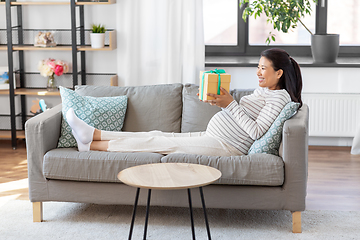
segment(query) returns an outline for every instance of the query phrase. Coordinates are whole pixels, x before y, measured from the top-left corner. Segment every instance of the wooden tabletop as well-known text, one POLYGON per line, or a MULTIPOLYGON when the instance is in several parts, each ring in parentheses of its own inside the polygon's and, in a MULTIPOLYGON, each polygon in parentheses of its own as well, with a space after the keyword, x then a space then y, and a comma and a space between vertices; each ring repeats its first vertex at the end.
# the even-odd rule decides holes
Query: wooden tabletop
POLYGON ((192 188, 204 186, 216 181, 221 177, 221 172, 215 168, 203 165, 183 163, 157 163, 153 164, 148 164, 131 167, 121 171, 118 175, 119 180, 128 185, 139 188, 167 190, 182 189, 192 188))

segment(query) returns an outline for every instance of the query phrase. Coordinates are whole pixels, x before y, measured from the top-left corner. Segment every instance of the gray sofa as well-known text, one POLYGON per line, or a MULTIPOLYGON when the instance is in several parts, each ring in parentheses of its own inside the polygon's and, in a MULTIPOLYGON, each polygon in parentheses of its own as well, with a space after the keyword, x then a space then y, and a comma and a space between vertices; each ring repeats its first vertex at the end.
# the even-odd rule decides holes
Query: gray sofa
MULTIPOLYGON (((257 154, 227 157, 217 157, 183 154, 170 154, 166 156, 155 153, 123 153, 90 151, 86 152, 78 152, 76 148, 57 148, 62 117, 61 104, 28 120, 25 125, 29 176, 29 196, 33 205, 34 221, 43 221, 42 203, 49 201, 77 202, 103 204, 120 204, 133 205, 136 189, 121 183, 117 178, 117 173, 128 167, 143 164, 163 162, 184 162, 208 165, 219 169, 223 175, 217 182, 203 188, 207 208, 290 210, 293 214, 293 232, 301 232, 301 211, 305 210, 307 175, 308 143, 308 108, 305 104, 293 117, 285 122, 283 130, 283 141, 279 156, 264 154, 257 154)), ((185 132, 204 131, 209 120, 220 108, 199 101, 196 95, 198 87, 193 85, 171 84, 129 87, 79 86, 75 90, 80 94, 94 97, 128 95, 128 104, 123 131, 142 131, 159 130, 169 132, 185 132)), ((159 191, 153 190, 151 205, 188 207, 187 195, 183 190, 171 191, 159 191)), ((233 90, 231 93, 237 101, 244 95, 252 93, 249 91, 233 90)), ((146 205, 146 191, 140 191, 139 205, 146 205)), ((193 206, 201 207, 200 197, 193 193, 193 206)))

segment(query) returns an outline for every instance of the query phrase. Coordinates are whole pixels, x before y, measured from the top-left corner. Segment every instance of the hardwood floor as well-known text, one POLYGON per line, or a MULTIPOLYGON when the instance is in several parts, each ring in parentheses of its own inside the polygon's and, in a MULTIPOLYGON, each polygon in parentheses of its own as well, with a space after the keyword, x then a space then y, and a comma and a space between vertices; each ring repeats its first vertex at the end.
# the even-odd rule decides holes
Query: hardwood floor
POLYGON ((16 150, 12 150, 11 141, 7 140, 0 140, 0 200, 5 198, 16 199, 20 199, 24 200, 29 199, 27 176, 28 178, 27 167, 27 160, 25 143, 22 139, 18 141, 18 147, 16 150))
MULTIPOLYGON (((338 147, 310 147, 309 151, 308 174, 308 183, 306 204, 308 210, 331 210, 360 211, 360 155, 350 155, 350 148, 338 147)), ((21 199, 29 199, 28 193, 26 149, 24 141, 20 140, 17 149, 13 150, 11 146, 11 142, 7 140, 0 140, 0 198, 21 199)))
POLYGON ((331 210, 360 211, 360 155, 350 155, 350 148, 336 147, 328 148, 330 147, 310 147, 309 151, 308 172, 308 180, 306 205, 308 210, 331 210))

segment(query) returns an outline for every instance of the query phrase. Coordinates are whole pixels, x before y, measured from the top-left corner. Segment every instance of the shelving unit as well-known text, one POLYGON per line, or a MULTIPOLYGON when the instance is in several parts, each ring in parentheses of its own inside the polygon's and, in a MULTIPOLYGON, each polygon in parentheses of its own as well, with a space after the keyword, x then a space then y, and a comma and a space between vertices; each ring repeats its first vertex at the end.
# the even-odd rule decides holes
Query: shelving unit
MULTIPOLYGON (((6 21, 7 45, 0 45, 0 50, 4 50, 8 52, 8 61, 10 90, 0 90, 0 95, 9 95, 10 101, 10 111, 11 131, 0 131, 0 138, 11 138, 13 148, 16 148, 16 139, 25 139, 24 130, 25 121, 29 118, 26 114, 26 96, 60 96, 59 91, 49 92, 45 89, 37 88, 30 88, 26 87, 26 77, 27 73, 24 68, 24 51, 69 51, 72 55, 72 73, 70 73, 72 77, 72 88, 79 84, 77 76, 81 76, 81 85, 85 85, 87 74, 85 69, 86 63, 86 58, 85 53, 88 51, 111 51, 116 49, 116 34, 115 30, 108 31, 109 40, 109 44, 100 49, 94 49, 85 42, 85 33, 90 30, 85 29, 84 22, 84 5, 107 5, 116 3, 116 0, 101 0, 101 2, 93 2, 81 0, 69 0, 69 2, 50 2, 46 1, 32 2, 17 2, 13 0, 6 0, 6 2, 0 2, 1 5, 5 5, 6 11, 6 21), (28 29, 23 29, 22 16, 22 8, 25 7, 37 6, 40 5, 54 5, 54 7, 61 5, 70 5, 71 25, 71 44, 59 44, 58 46, 45 48, 41 47, 36 47, 30 44, 26 44, 23 39, 24 31, 28 31, 28 29), (15 108, 15 96, 20 96, 21 105, 22 131, 17 130, 16 123, 16 117, 15 108), (20 87, 15 89, 13 78, 14 76, 14 64, 13 53, 18 51, 19 57, 19 69, 15 71, 19 75, 20 81, 20 87), (16 8, 17 22, 17 26, 13 26, 12 23, 12 8, 16 8), (17 31, 17 43, 13 44, 13 32, 17 31), (80 53, 80 68, 78 71, 78 53, 80 53), (80 42, 77 41, 77 33, 80 37, 80 42), (76 26, 78 18, 80 25, 76 26), (76 11, 77 7, 79 11, 76 11)), ((117 78, 116 73, 110 76, 110 85, 117 85, 117 78)), ((38 29, 39 31, 44 29, 38 29)))

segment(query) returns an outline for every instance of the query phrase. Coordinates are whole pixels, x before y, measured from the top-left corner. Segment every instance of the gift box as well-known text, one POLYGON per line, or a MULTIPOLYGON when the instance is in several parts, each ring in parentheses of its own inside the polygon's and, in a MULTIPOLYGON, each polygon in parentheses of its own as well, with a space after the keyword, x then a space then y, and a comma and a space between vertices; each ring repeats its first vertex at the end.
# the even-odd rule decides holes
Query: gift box
POLYGON ((220 91, 220 87, 222 87, 227 91, 229 92, 230 87, 231 75, 226 73, 225 70, 221 69, 214 69, 216 70, 205 71, 201 71, 200 74, 199 96, 200 101, 201 100, 212 100, 216 98, 208 96, 207 97, 207 93, 211 93, 219 95, 223 95, 224 94, 220 91))

